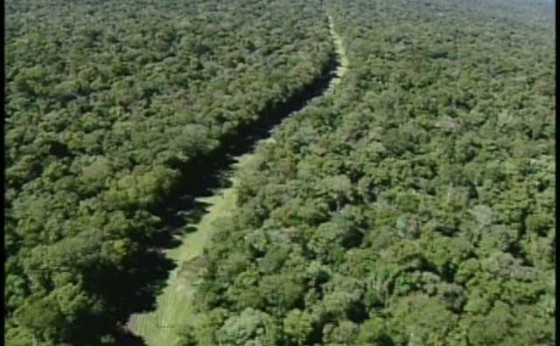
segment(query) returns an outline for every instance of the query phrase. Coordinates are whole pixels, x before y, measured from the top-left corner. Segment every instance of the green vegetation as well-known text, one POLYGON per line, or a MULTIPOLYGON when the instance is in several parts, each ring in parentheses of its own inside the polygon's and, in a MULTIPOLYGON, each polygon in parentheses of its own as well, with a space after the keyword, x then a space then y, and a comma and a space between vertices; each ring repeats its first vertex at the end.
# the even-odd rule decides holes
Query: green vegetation
POLYGON ((214 160, 214 154, 254 123, 270 118, 278 107, 305 91, 320 77, 334 55, 325 16, 317 2, 245 0, 228 1, 136 0, 115 1, 41 0, 22 1, 12 0, 6 2, 6 104, 7 122, 5 130, 6 193, 5 198, 6 299, 5 330, 8 345, 73 345, 124 344, 122 325, 132 312, 151 308, 156 279, 169 271, 160 254, 150 248, 166 222, 166 208, 176 199, 175 192, 197 190, 200 179, 199 162, 214 160))
POLYGON ((552 345, 554 341, 555 286, 554 153, 554 37, 552 23, 539 3, 518 1, 341 1, 327 3, 349 56, 350 70, 334 92, 283 124, 271 145, 258 149, 258 162, 238 174, 238 211, 221 225, 207 249, 205 279, 198 287, 196 300, 201 317, 184 332, 183 345, 520 345, 552 345))
POLYGON ((5 333, 8 346, 82 346, 142 344, 125 325, 134 312, 130 326, 153 345, 214 346, 371 345, 542 346, 554 343, 555 287, 554 19, 550 1, 538 0, 199 0, 10 0, 6 1, 5 249, 5 333), (260 145, 248 164, 236 170, 234 187, 207 200, 213 206, 180 247, 163 254, 160 248, 180 204, 189 211, 194 201, 182 202, 185 196, 196 196, 206 187, 210 169, 261 125, 270 125, 315 95, 332 65, 336 50, 347 52, 339 61, 344 77, 331 83, 331 90, 280 125, 267 145, 260 145), (153 302, 171 271, 156 308, 153 302), (171 259, 182 264, 172 271, 171 259))

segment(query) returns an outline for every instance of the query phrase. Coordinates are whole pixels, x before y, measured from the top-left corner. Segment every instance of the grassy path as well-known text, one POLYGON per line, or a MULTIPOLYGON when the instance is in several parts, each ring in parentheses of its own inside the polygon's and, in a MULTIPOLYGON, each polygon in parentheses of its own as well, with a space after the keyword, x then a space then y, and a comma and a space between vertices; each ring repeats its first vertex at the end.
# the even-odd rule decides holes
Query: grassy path
MULTIPOLYGON (((148 346, 175 346, 179 339, 177 332, 181 330, 182 325, 195 317, 191 302, 196 288, 197 273, 196 268, 196 259, 202 255, 204 248, 215 229, 214 224, 216 220, 230 215, 235 211, 236 189, 235 171, 248 164, 256 158, 254 152, 238 157, 232 173, 232 186, 218 191, 212 196, 197 200, 208 205, 207 211, 200 221, 195 227, 195 231, 181 237, 181 246, 167 251, 166 255, 178 265, 171 273, 162 292, 157 299, 157 309, 152 312, 133 315, 129 322, 129 328, 136 334, 142 337, 148 346)), ((336 72, 336 76, 332 79, 326 92, 329 93, 338 84, 348 67, 348 60, 345 54, 341 39, 336 32, 333 24, 332 17, 328 14, 330 31, 334 41, 339 62, 336 72)), ((260 141, 257 146, 273 140, 269 139, 260 141)))
MULTIPOLYGON (((167 251, 166 255, 178 265, 171 273, 163 290, 157 300, 157 309, 151 313, 133 315, 128 325, 134 333, 144 338, 148 346, 174 346, 179 340, 176 330, 180 332, 183 321, 188 321, 193 314, 190 302, 194 293, 197 273, 195 269, 196 265, 195 260, 201 256, 207 240, 212 236, 214 229, 214 222, 221 217, 227 217, 234 211, 236 198, 236 182, 234 178, 230 178, 233 186, 217 191, 214 196, 197 199, 208 206, 206 213, 195 227, 196 231, 186 234, 180 239, 182 243, 179 247, 167 251)), ((237 158, 234 170, 238 169, 242 166, 248 164, 255 154, 247 154, 237 158)))
POLYGON ((329 21, 329 27, 330 33, 335 45, 335 49, 339 60, 339 64, 336 71, 336 77, 332 79, 332 80, 327 91, 328 92, 332 91, 335 86, 339 83, 343 75, 345 75, 348 69, 349 65, 349 61, 344 48, 342 39, 336 31, 335 29, 334 22, 331 15, 327 14, 329 21))

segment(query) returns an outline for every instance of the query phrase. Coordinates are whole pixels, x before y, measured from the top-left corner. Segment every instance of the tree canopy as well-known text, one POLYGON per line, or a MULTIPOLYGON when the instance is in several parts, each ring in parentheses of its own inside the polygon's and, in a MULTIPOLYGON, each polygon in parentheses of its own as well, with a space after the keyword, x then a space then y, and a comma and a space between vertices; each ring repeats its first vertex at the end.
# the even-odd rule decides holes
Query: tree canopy
POLYGON ((131 312, 147 308, 157 288, 153 277, 167 271, 153 245, 167 224, 165 210, 178 193, 199 188, 200 163, 215 160, 216 153, 309 92, 333 62, 335 53, 326 12, 327 8, 348 55, 348 71, 333 92, 316 99, 277 128, 270 143, 258 147, 256 163, 239 171, 237 211, 222 221, 204 256, 205 273, 195 297, 199 315, 184 328, 184 345, 356 345, 502 345, 506 346, 549 345, 554 342, 555 288, 555 192, 554 134, 555 118, 554 19, 549 2, 542 0, 241 0, 225 1, 213 0, 6 0, 5 57, 5 333, 8 346, 124 345, 124 324, 131 312))

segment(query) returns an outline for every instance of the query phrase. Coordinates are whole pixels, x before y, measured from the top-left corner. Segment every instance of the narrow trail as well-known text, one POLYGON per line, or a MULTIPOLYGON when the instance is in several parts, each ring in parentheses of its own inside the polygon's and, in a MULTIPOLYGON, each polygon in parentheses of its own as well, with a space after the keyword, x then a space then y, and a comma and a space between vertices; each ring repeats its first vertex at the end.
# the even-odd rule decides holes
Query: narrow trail
MULTIPOLYGON (((186 225, 194 228, 196 231, 177 236, 180 246, 166 251, 166 256, 178 265, 170 274, 164 287, 157 299, 157 307, 155 311, 132 315, 128 323, 128 328, 135 334, 143 338, 146 344, 150 346, 174 346, 179 340, 179 333, 184 323, 192 322, 195 314, 191 302, 196 289, 197 279, 202 266, 197 261, 203 253, 204 248, 215 231, 215 221, 233 214, 236 206, 237 184, 235 172, 245 166, 250 165, 256 157, 256 149, 260 146, 266 145, 273 139, 270 137, 256 142, 255 149, 247 153, 233 158, 234 163, 227 174, 231 183, 230 187, 218 189, 211 197, 198 197, 196 202, 207 206, 205 213, 196 225, 186 225)), ((331 36, 335 45, 337 65, 329 80, 328 86, 324 92, 311 98, 319 97, 332 91, 347 71, 349 63, 342 44, 342 40, 335 30, 332 16, 327 12, 331 36)))
POLYGON ((330 34, 333 39, 335 45, 335 49, 338 60, 338 65, 335 71, 336 76, 332 79, 326 92, 327 93, 331 92, 338 84, 347 71, 349 66, 349 61, 344 48, 342 39, 336 31, 335 28, 334 22, 331 15, 327 12, 327 18, 328 16, 330 34))

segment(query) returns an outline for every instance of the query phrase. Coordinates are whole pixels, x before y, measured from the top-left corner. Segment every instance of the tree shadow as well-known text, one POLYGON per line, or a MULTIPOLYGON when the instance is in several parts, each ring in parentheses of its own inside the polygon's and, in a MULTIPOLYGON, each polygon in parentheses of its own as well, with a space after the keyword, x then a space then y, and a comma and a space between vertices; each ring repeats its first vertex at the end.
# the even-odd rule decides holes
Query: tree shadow
POLYGON ((91 345, 93 340, 98 340, 100 335, 107 334, 117 341, 117 345, 145 345, 142 339, 131 334, 124 325, 129 318, 131 313, 142 311, 149 311, 154 310, 157 296, 162 289, 169 274, 176 264, 165 256, 162 251, 155 249, 148 250, 142 249, 129 250, 127 258, 118 268, 111 262, 104 263, 95 262, 85 270, 82 280, 85 291, 103 297, 104 313, 100 315, 88 315, 83 317, 79 324, 85 327, 79 329, 79 334, 75 335, 72 339, 84 345, 91 345))
POLYGON ((129 346, 146 346, 145 342, 141 337, 137 336, 126 330, 124 330, 115 336, 116 345, 129 346))
POLYGON ((239 156, 251 151, 259 141, 269 137, 271 130, 290 115, 302 109, 313 99, 323 94, 329 87, 331 80, 336 77, 336 70, 339 64, 338 57, 333 53, 324 67, 321 74, 309 84, 302 87, 284 101, 267 104, 257 112, 258 116, 255 121, 241 125, 234 131, 224 136, 219 147, 209 153, 205 153, 193 158, 190 162, 181 168, 181 177, 172 189, 173 193, 165 199, 167 201, 165 206, 161 206, 153 212, 162 219, 162 229, 152 241, 152 245, 163 248, 173 248, 180 244, 174 236, 193 231, 192 225, 197 224, 207 212, 208 204, 203 202, 200 198, 212 196, 219 190, 230 187, 231 183, 229 177, 233 167, 239 156))

